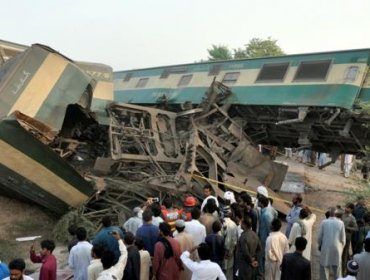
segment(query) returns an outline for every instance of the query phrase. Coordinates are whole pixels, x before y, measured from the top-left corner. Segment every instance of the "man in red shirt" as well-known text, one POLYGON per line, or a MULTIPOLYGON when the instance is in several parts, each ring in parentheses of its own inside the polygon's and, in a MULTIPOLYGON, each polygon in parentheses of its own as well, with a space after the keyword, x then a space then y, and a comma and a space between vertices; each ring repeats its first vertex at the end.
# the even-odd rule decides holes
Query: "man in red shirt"
POLYGON ((55 257, 52 253, 55 248, 55 244, 54 241, 50 240, 44 240, 41 242, 41 246, 40 255, 36 255, 33 244, 30 249, 30 257, 32 262, 35 263, 42 263, 41 269, 40 271, 39 280, 56 280, 57 278, 56 274, 57 266, 57 262, 55 257))
POLYGON ((162 223, 159 225, 160 235, 159 241, 155 245, 154 255, 153 262, 153 280, 178 280, 180 276, 180 270, 183 269, 181 260, 180 259, 181 251, 180 246, 177 240, 173 239, 170 235, 171 235, 171 229, 169 224, 165 223, 162 223))

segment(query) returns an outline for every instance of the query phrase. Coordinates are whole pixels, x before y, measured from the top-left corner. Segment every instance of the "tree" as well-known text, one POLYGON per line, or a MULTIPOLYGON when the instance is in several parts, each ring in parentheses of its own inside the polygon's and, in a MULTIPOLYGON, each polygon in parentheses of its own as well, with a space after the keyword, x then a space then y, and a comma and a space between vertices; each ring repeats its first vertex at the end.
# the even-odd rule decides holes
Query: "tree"
POLYGON ((238 48, 231 51, 227 46, 223 45, 212 45, 212 48, 207 50, 209 55, 208 58, 209 61, 222 60, 238 59, 249 58, 254 58, 270 56, 277 56, 285 54, 281 48, 277 44, 277 40, 275 40, 270 37, 266 39, 256 38, 252 38, 249 42, 244 48, 238 48))
POLYGON ((207 49, 209 55, 208 57, 209 61, 224 60, 229 60, 233 58, 232 54, 228 47, 224 45, 212 45, 212 47, 211 49, 207 49))
POLYGON ((254 58, 270 56, 276 56, 283 55, 285 54, 281 48, 277 44, 277 40, 270 39, 272 38, 270 37, 269 37, 265 40, 258 38, 254 38, 250 40, 246 47, 245 53, 247 58, 254 58))

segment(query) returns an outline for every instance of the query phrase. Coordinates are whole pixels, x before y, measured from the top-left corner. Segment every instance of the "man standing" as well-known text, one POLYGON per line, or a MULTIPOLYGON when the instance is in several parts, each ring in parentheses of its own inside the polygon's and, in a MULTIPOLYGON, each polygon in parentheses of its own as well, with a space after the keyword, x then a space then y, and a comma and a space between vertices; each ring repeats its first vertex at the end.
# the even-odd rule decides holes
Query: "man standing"
POLYGON ((98 280, 121 280, 124 274, 124 269, 126 265, 127 261, 127 250, 123 242, 119 233, 115 231, 110 234, 114 237, 118 244, 120 253, 119 258, 117 262, 115 262, 115 255, 111 250, 104 251, 101 260, 102 265, 104 270, 99 274, 98 280))
POLYGON ((13 259, 9 264, 10 276, 2 279, 5 280, 32 280, 34 279, 24 274, 25 269, 26 265, 24 260, 22 259, 13 259))
POLYGON ((56 274, 57 266, 57 262, 55 257, 52 253, 55 248, 55 244, 54 241, 50 240, 44 240, 41 242, 41 246, 40 255, 36 255, 33 244, 30 249, 30 257, 32 262, 35 263, 42 263, 41 269, 40 271, 39 280, 55 280, 57 279, 56 274))
POLYGON ((150 254, 152 257, 154 254, 154 249, 155 243, 156 243, 159 236, 159 231, 158 227, 152 224, 152 212, 149 210, 145 210, 143 213, 143 220, 144 224, 138 229, 136 234, 136 238, 143 240, 144 243, 144 247, 150 254))
POLYGON ((359 254, 354 255, 353 260, 357 262, 359 265, 360 269, 357 276, 357 280, 365 280, 369 279, 370 273, 370 238, 366 238, 364 242, 364 247, 365 251, 359 254))
POLYGON ((88 280, 88 274, 87 270, 89 265, 91 261, 91 253, 92 245, 86 240, 87 236, 86 228, 81 227, 76 230, 76 236, 79 242, 74 246, 73 246, 70 252, 68 263, 70 268, 74 271, 74 279, 79 280, 88 280))
POLYGON ((287 224, 286 231, 286 237, 289 238, 290 232, 293 225, 299 218, 299 214, 302 208, 302 197, 300 194, 296 193, 297 194, 293 194, 292 201, 292 207, 290 211, 286 217, 287 224))
POLYGON ((258 261, 260 258, 261 251, 261 247, 260 242, 256 233, 252 229, 252 220, 248 217, 244 217, 241 222, 241 226, 243 230, 238 242, 236 252, 237 272, 238 276, 238 280, 246 280, 255 279, 256 275, 257 275, 258 261))
POLYGON ((198 247, 194 247, 191 251, 187 251, 183 252, 181 256, 181 260, 186 267, 192 272, 192 280, 226 280, 226 278, 220 267, 215 263, 210 261, 210 256, 211 254, 209 246, 205 243, 201 243, 198 247), (192 254, 197 248, 198 255, 200 259, 200 262, 196 262, 190 259, 190 254, 192 254))
POLYGON ((216 206, 219 207, 219 203, 216 197, 212 195, 212 192, 213 190, 211 185, 205 185, 203 189, 204 199, 201 205, 201 212, 203 212, 203 209, 206 205, 208 200, 212 199, 215 200, 216 206))
POLYGON ((231 218, 231 210, 229 211, 224 213, 223 230, 224 238, 225 252, 224 265, 224 269, 227 279, 233 279, 234 256, 236 246, 238 238, 238 228, 234 221, 231 218))
POLYGON ((165 222, 169 224, 172 232, 175 230, 175 224, 176 220, 181 219, 181 214, 179 209, 173 207, 173 203, 172 198, 168 196, 164 199, 163 204, 161 207, 162 209, 162 214, 165 222))
POLYGON ((311 267, 310 263, 302 254, 305 249, 307 244, 307 240, 303 237, 297 237, 295 240, 295 248, 296 248, 295 252, 286 254, 283 257, 281 269, 281 280, 297 280, 295 279, 304 280, 311 280, 311 267))
POLYGON ((141 212, 142 211, 140 207, 135 207, 133 210, 134 216, 128 219, 123 225, 123 228, 127 231, 125 232, 130 232, 134 234, 132 235, 136 235, 136 232, 139 227, 143 224, 142 218, 140 217, 139 216, 141 212))
POLYGON ((189 233, 193 238, 195 246, 197 246, 205 241, 206 233, 206 229, 204 225, 199 222, 200 214, 201 214, 200 209, 196 207, 191 210, 191 217, 192 217, 191 221, 185 222, 185 232, 189 233))
POLYGON ((127 249, 128 256, 127 259, 127 263, 124 272, 123 280, 140 280, 140 255, 138 250, 134 243, 135 239, 135 237, 132 232, 127 232, 125 235, 124 239, 124 243, 127 249))
POLYGON ((336 207, 331 207, 329 211, 329 218, 322 221, 319 228, 318 237, 318 245, 321 252, 320 259, 320 279, 325 280, 329 280, 329 273, 331 269, 335 279, 341 276, 341 259, 343 250, 346 240, 345 230, 344 223, 335 216, 336 207))
POLYGON ((93 245, 98 245, 98 244, 105 247, 114 253, 115 257, 115 263, 118 261, 120 254, 119 244, 118 244, 117 240, 113 237, 112 232, 116 232, 119 233, 120 237, 123 238, 123 234, 121 230, 116 226, 112 226, 112 224, 111 220, 109 216, 104 216, 106 217, 103 217, 101 222, 103 226, 103 227, 98 233, 93 241, 93 245))
POLYGON ((180 247, 178 241, 171 237, 171 229, 170 225, 164 222, 160 224, 159 228, 160 232, 160 236, 159 240, 155 245, 153 263, 153 279, 164 280, 178 280, 180 275, 180 271, 182 268, 182 264, 180 258, 181 252, 180 247))
MULTIPOLYGON (((184 230, 185 228, 185 224, 184 220, 177 220, 176 223, 177 236, 174 238, 179 242, 180 248, 182 253, 186 251, 191 251, 191 249, 195 247, 193 238, 190 234, 185 232, 184 230)), ((189 269, 185 267, 185 268, 180 274, 180 279, 183 280, 190 280, 192 275, 190 270, 189 269)), ((195 259, 195 255, 193 255, 192 258, 195 259)))
MULTIPOLYGON (((342 278, 338 278, 337 280, 354 280, 358 279, 357 276, 358 273, 360 269, 359 264, 355 261, 352 260, 348 262, 346 268, 347 272, 347 276, 342 278)), ((365 278, 368 279, 368 278, 369 277, 365 278)))
POLYGON ((203 210, 203 212, 199 219, 199 222, 205 226, 207 235, 212 234, 212 227, 214 222, 217 221, 218 221, 218 219, 213 213, 217 211, 217 207, 215 201, 210 199, 211 200, 208 200, 206 205, 203 210))
POLYGON ((283 259, 283 255, 288 252, 289 248, 289 243, 286 237, 280 230, 282 225, 280 220, 276 218, 272 221, 271 226, 272 232, 270 232, 269 236, 266 241, 265 258, 265 280, 280 280, 281 273, 280 268, 283 259))
POLYGON ((259 199, 259 204, 261 208, 261 214, 260 219, 259 230, 258 235, 260 239, 262 251, 260 262, 259 270, 260 274, 264 274, 265 262, 265 253, 264 255, 265 250, 266 240, 268 237, 270 233, 271 228, 271 224, 274 219, 277 218, 277 212, 270 204, 269 199, 264 196, 260 196, 259 199))
POLYGON ((349 259, 349 250, 352 238, 352 234, 357 231, 358 231, 358 228, 357 223, 355 218, 352 214, 354 208, 354 204, 352 203, 347 203, 345 207, 345 211, 342 218, 343 224, 344 222, 346 237, 346 243, 343 250, 342 257, 342 265, 343 263, 342 270, 342 275, 345 275, 346 270, 345 263, 346 265, 349 259))
POLYGON ((101 262, 101 258, 105 248, 100 245, 94 245, 91 250, 91 253, 92 259, 89 266, 88 267, 88 279, 91 280, 96 280, 101 272, 103 271, 103 267, 101 262))

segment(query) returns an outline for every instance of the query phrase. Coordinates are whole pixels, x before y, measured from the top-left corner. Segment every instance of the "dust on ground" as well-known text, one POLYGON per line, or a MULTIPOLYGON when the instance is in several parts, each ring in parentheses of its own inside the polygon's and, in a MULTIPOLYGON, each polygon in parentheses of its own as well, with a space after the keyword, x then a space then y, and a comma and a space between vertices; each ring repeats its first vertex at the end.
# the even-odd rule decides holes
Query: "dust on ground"
MULTIPOLYGON (((27 262, 27 267, 28 271, 36 271, 40 266, 39 264, 32 264, 29 259, 28 251, 32 243, 31 241, 21 242, 14 241, 18 237, 42 235, 42 239, 50 238, 51 233, 59 217, 54 216, 46 210, 35 205, 9 198, 0 196, 0 260, 7 262, 16 257, 24 258, 27 262)), ((324 213, 329 206, 342 205, 349 200, 351 194, 360 188, 359 180, 361 174, 355 174, 348 178, 344 178, 340 171, 339 163, 329 166, 324 170, 309 166, 292 159, 279 158, 289 164, 289 171, 297 174, 302 177, 306 186, 304 197, 304 203, 310 206, 318 217, 314 227, 312 258, 313 279, 318 279, 319 263, 319 253, 317 249, 316 238, 316 232, 321 221, 324 217, 324 213)), ((56 244, 58 245, 54 252, 58 260, 58 268, 62 270, 67 268, 68 251, 65 244, 56 244)), ((284 193, 280 193, 286 200, 290 201, 292 194, 284 193)), ((39 247, 40 238, 34 242, 37 249, 39 247)))

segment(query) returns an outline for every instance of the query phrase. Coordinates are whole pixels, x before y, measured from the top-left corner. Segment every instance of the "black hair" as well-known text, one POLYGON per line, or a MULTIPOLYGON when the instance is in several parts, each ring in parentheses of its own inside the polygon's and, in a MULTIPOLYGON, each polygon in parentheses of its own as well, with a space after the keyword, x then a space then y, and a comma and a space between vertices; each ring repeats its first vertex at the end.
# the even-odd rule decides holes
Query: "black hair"
POLYGON ((208 184, 204 186, 203 189, 207 189, 211 191, 211 193, 213 189, 211 185, 208 184))
POLYGON ((96 258, 100 259, 101 258, 103 253, 105 249, 105 247, 99 244, 95 244, 97 245, 93 245, 92 249, 92 253, 96 256, 96 258))
POLYGON ((354 210, 354 206, 355 207, 353 203, 347 203, 346 206, 346 208, 351 208, 349 209, 354 210))
POLYGON ((258 200, 260 204, 264 206, 265 207, 267 207, 269 203, 269 202, 268 198, 262 195, 261 195, 258 200))
POLYGON ((296 195, 296 200, 300 203, 302 203, 303 199, 302 195, 298 193, 294 195, 296 195))
POLYGON ((308 217, 309 216, 308 211, 304 208, 300 210, 299 217, 300 219, 304 219, 308 217))
POLYGON ((185 230, 185 226, 181 227, 176 226, 176 229, 179 233, 184 231, 185 230))
POLYGON ((42 241, 41 242, 41 248, 44 249, 44 248, 50 251, 51 252, 53 252, 54 248, 55 250, 55 245, 54 241, 50 240, 44 240, 42 241))
POLYGON ((162 213, 160 204, 158 203, 153 203, 151 206, 151 210, 153 214, 154 217, 159 217, 161 214, 162 213))
POLYGON ((199 258, 202 260, 209 260, 211 257, 211 251, 209 245, 206 243, 200 243, 197 249, 199 258))
POLYGON ((204 211, 207 213, 215 213, 213 212, 217 211, 218 207, 217 208, 216 200, 211 198, 212 199, 208 199, 204 208, 204 211))
POLYGON ((307 241, 306 238, 302 237, 297 237, 295 241, 295 245, 296 249, 300 251, 304 251, 307 245, 307 241))
POLYGON ((111 218, 108 216, 104 216, 102 219, 101 223, 102 223, 104 227, 110 227, 112 225, 111 218))
POLYGON ((135 238, 134 234, 131 232, 126 232, 124 238, 124 240, 125 244, 130 245, 134 244, 135 238))
POLYGON ((152 219, 153 214, 151 210, 145 210, 142 215, 142 218, 144 222, 150 222, 152 219))
POLYGON ((219 233, 217 232, 221 231, 222 227, 222 225, 220 221, 216 220, 217 221, 214 221, 212 225, 212 229, 213 233, 219 233))
POLYGON ((104 270, 107 269, 108 269, 114 265, 115 263, 115 257, 113 252, 109 250, 105 250, 102 255, 100 260, 102 264, 104 270))
POLYGON ((243 223, 246 227, 248 229, 252 228, 252 219, 248 216, 244 216, 244 218, 242 220, 242 225, 243 223))
POLYGON ((199 208, 198 207, 194 207, 191 211, 191 215, 192 219, 197 219, 195 220, 199 219, 199 218, 201 214, 201 212, 199 208))
POLYGON ((78 228, 77 228, 76 232, 76 236, 79 241, 83 241, 86 240, 87 236, 87 232, 85 228, 81 227, 80 227, 78 228))
POLYGON ((366 252, 370 252, 370 238, 366 238, 368 239, 365 239, 364 244, 364 248, 366 252))
POLYGON ((171 197, 168 196, 164 199, 163 204, 166 208, 172 208, 172 206, 173 202, 171 197))
POLYGON ((246 205, 251 205, 252 203, 252 199, 250 195, 246 192, 242 194, 240 195, 242 196, 240 196, 244 203, 248 204, 246 205))
POLYGON ((165 236, 170 236, 171 234, 171 228, 169 224, 165 222, 163 222, 159 224, 159 229, 163 234, 165 236))
POLYGON ((77 226, 76 224, 73 224, 68 227, 68 231, 71 236, 74 236, 76 234, 77 226))
POLYGON ((135 244, 139 251, 140 250, 141 250, 145 248, 145 247, 143 239, 139 238, 136 238, 135 240, 135 244))
POLYGON ((272 231, 276 231, 275 232, 280 230, 282 225, 281 221, 277 218, 275 218, 271 223, 271 227, 272 231))
POLYGON ((25 261, 23 259, 17 258, 19 259, 15 259, 10 262, 8 266, 9 270, 18 270, 23 272, 26 266, 25 261))

